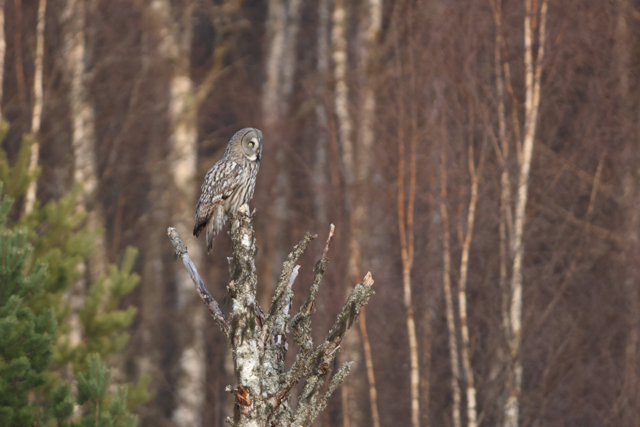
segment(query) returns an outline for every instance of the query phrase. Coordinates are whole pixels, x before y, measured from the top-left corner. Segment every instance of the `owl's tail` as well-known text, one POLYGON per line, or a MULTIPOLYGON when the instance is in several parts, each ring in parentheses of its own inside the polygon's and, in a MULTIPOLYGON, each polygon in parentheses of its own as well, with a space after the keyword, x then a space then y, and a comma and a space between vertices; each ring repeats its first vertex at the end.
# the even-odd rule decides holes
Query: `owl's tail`
POLYGON ((201 232, 206 226, 206 222, 198 223, 196 221, 196 223, 193 230, 193 235, 196 237, 198 237, 201 232))
POLYGON ((210 253, 212 249, 214 244, 215 236, 220 230, 226 221, 226 216, 224 211, 224 207, 220 204, 214 208, 214 211, 212 216, 208 222, 206 227, 207 253, 210 253))
POLYGON ((214 222, 212 218, 207 224, 206 233, 207 251, 208 255, 211 251, 214 245, 214 243, 216 231, 214 227, 214 222))

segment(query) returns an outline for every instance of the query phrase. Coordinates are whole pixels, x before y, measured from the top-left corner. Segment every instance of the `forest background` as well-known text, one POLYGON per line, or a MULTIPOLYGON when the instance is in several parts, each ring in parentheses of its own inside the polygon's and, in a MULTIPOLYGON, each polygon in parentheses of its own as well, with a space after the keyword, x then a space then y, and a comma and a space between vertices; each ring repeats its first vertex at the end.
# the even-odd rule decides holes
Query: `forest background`
MULTIPOLYGON (((254 198, 259 296, 266 306, 285 256, 306 230, 325 238, 331 222, 337 226, 324 288, 319 297, 314 330, 325 331, 364 271, 374 272, 376 295, 341 349, 340 361, 355 360, 350 376, 316 423, 320 426, 475 426, 636 425, 640 412, 639 328, 640 182, 640 2, 633 0, 267 0, 0 0, 0 118, 9 124, 2 146, 10 165, 22 162, 36 178, 17 199, 10 221, 66 196, 86 216, 78 226, 104 231, 91 255, 77 262, 85 286, 75 286, 76 312, 108 264, 121 265, 130 245, 139 251, 131 269, 141 277, 139 285, 119 300, 119 308, 136 307, 125 348, 106 359, 118 384, 150 378, 148 402, 136 409, 141 426, 222 426, 234 400, 223 388, 234 383, 232 362, 224 339, 200 301, 165 235, 168 225, 178 228, 211 293, 221 301, 226 291, 230 247, 226 236, 217 239, 212 255, 205 255, 203 239, 190 238, 194 207, 204 174, 221 156, 230 137, 241 127, 256 127, 264 131, 264 152, 254 198)), ((300 263, 309 267, 323 252, 318 241, 300 263)), ((311 283, 312 269, 302 267, 298 283, 311 283)), ((294 308, 301 306, 305 293, 295 288, 294 308)), ((87 334, 76 322, 68 327, 87 334)))

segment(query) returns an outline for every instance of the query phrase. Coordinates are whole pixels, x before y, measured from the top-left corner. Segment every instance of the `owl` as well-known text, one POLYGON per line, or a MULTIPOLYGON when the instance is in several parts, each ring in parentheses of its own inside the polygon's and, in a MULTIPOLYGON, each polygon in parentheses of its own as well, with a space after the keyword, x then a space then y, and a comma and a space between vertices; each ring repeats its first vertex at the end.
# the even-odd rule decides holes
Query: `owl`
POLYGON ((250 201, 254 193, 256 178, 262 153, 262 132, 254 128, 245 128, 235 133, 229 142, 225 152, 222 157, 207 173, 201 188, 201 194, 196 206, 195 223, 193 234, 197 237, 206 228, 207 253, 213 248, 215 235, 219 232, 226 221, 229 214, 234 213, 244 204, 250 201))

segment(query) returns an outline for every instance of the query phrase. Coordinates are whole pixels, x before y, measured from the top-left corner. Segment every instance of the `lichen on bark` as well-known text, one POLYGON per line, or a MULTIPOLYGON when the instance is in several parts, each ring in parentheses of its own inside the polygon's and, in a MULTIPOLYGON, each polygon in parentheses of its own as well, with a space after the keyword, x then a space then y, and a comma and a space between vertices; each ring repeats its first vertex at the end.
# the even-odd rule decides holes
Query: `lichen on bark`
POLYGON ((325 407, 329 397, 342 383, 350 370, 351 362, 344 363, 333 373, 334 361, 339 351, 342 339, 374 292, 372 275, 368 273, 360 284, 356 285, 324 340, 315 348, 310 332, 310 316, 315 310, 315 299, 328 262, 327 254, 334 229, 332 224, 322 259, 315 264, 313 282, 307 300, 291 320, 290 310, 293 299, 292 285, 297 276, 299 267, 296 263, 315 236, 307 233, 286 259, 269 310, 264 312, 256 300, 257 280, 255 264, 257 249, 251 214, 245 204, 230 220, 233 257, 229 258, 230 282, 228 288, 233 304, 227 320, 216 301, 207 290, 176 230, 169 227, 168 234, 174 246, 176 255, 182 260, 194 284, 196 291, 210 311, 219 327, 227 337, 233 354, 237 385, 226 389, 235 395, 234 415, 226 419, 229 424, 236 427, 266 427, 276 425, 286 427, 308 427, 325 407), (286 372, 284 362, 288 348, 287 334, 291 331, 300 349, 291 368, 286 372), (289 396, 292 389, 298 383, 305 384, 294 408, 290 405, 289 396))

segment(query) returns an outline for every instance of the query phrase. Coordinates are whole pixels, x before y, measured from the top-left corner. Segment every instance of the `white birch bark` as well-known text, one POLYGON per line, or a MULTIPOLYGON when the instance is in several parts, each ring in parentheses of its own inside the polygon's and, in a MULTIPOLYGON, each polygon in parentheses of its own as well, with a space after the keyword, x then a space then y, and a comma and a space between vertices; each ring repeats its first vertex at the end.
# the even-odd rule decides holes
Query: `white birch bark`
POLYGON ((374 82, 372 71, 372 56, 381 27, 382 17, 382 0, 367 0, 367 11, 366 20, 363 24, 362 42, 359 50, 360 60, 360 66, 364 85, 361 108, 361 115, 359 127, 359 139, 358 154, 359 166, 358 177, 360 181, 368 180, 372 165, 372 153, 374 137, 373 125, 375 117, 376 102, 374 82))
MULTIPOLYGON (((32 112, 31 131, 32 142, 29 165, 28 169, 30 173, 34 172, 38 166, 39 154, 39 134, 41 121, 43 102, 43 65, 44 43, 45 16, 47 0, 39 0, 38 7, 36 38, 36 52, 34 60, 35 73, 34 77, 33 106, 32 112)), ((24 211, 25 215, 30 214, 35 204, 37 188, 37 181, 35 178, 29 185, 25 197, 25 206, 24 211)))
MULTIPOLYGON (((620 408, 621 416, 621 423, 633 424, 637 418, 639 401, 638 384, 638 350, 640 338, 640 309, 638 285, 638 267, 635 261, 640 251, 640 214, 637 208, 640 202, 640 170, 637 165, 638 157, 637 151, 638 147, 637 143, 632 145, 631 151, 627 156, 627 171, 623 180, 623 198, 626 207, 625 230, 627 249, 624 254, 627 265, 626 277, 623 284, 626 293, 628 324, 629 325, 625 350, 624 380, 617 404, 620 408)), ((615 48, 614 52, 618 69, 618 89, 624 116, 628 120, 633 120, 637 115, 633 108, 633 93, 630 89, 630 78, 632 67, 633 39, 628 22, 631 6, 627 0, 617 0, 618 14, 615 32, 615 48)), ((602 168, 602 157, 595 175, 589 208, 584 220, 589 220, 589 215, 592 211, 597 188, 598 179, 602 168)))
POLYGON ((85 0, 68 0, 65 9, 65 19, 66 23, 64 31, 65 53, 65 64, 70 80, 70 102, 72 121, 72 146, 74 154, 74 180, 83 184, 83 197, 82 203, 86 205, 89 199, 94 193, 97 187, 97 170, 95 150, 94 112, 89 103, 85 82, 86 43, 85 6, 85 0))
POLYGON ((296 54, 297 42, 300 25, 301 0, 269 0, 268 7, 267 35, 269 42, 266 70, 267 77, 263 89, 262 103, 263 117, 266 129, 272 129, 288 112, 288 99, 292 93, 296 66, 296 54))
MULTIPOLYGON (((414 215, 416 180, 416 157, 417 135, 413 134, 411 138, 409 195, 405 214, 405 145, 402 124, 399 124, 398 140, 399 150, 398 175, 398 220, 401 249, 403 277, 403 297, 406 314, 406 321, 409 341, 410 361, 411 422, 413 427, 419 427, 420 423, 419 392, 419 377, 418 348, 414 313, 412 300, 411 272, 414 259, 414 215)), ((401 118, 404 113, 400 113, 401 118)))
MULTIPOLYGON (((371 56, 381 25, 382 0, 367 0, 366 9, 363 15, 361 41, 359 46, 360 76, 364 83, 361 108, 362 112, 360 121, 358 147, 358 166, 353 173, 357 173, 358 195, 352 193, 354 233, 358 244, 366 238, 362 231, 363 227, 366 227, 366 208, 371 206, 363 190, 363 185, 370 177, 372 167, 373 137, 374 139, 373 124, 375 115, 376 103, 371 66, 371 56)), ((363 309, 360 327, 364 348, 365 361, 369 386, 369 396, 371 408, 371 414, 373 427, 380 427, 379 413, 377 399, 377 392, 373 362, 365 321, 366 315, 363 309)), ((353 254, 359 254, 361 250, 353 250, 353 254)))
POLYGON ((523 238, 530 170, 539 108, 541 71, 544 58, 545 32, 547 8, 547 0, 543 0, 540 12, 540 21, 538 35, 538 51, 534 64, 533 51, 534 37, 532 25, 532 17, 537 11, 533 9, 533 0, 525 0, 524 35, 525 53, 524 51, 525 73, 525 124, 521 155, 519 162, 518 187, 516 197, 515 208, 513 249, 514 255, 512 272, 511 289, 512 293, 509 310, 509 314, 511 333, 510 351, 511 361, 511 374, 509 394, 505 407, 504 416, 504 427, 517 427, 519 414, 519 398, 522 380, 522 366, 520 358, 521 333, 522 329, 522 264, 524 252, 524 245, 523 238))
POLYGON ((285 33, 286 17, 286 9, 283 0, 269 0, 268 5, 267 36, 270 40, 269 45, 266 67, 266 73, 267 77, 263 88, 262 101, 262 107, 265 129, 272 129, 275 125, 282 113, 281 84, 281 66, 284 56, 286 37, 285 33))
MULTIPOLYGON (((269 41, 268 54, 266 64, 266 79, 263 86, 262 101, 262 113, 264 124, 264 132, 274 138, 283 138, 282 131, 284 124, 283 120, 289 109, 289 98, 292 92, 295 74, 297 38, 300 22, 301 0, 269 0, 268 4, 267 37, 269 41)), ((285 253, 284 249, 277 238, 284 230, 283 222, 288 217, 287 202, 290 196, 290 187, 285 149, 279 144, 273 153, 278 170, 274 184, 271 189, 270 224, 268 232, 266 268, 268 274, 267 285, 265 296, 268 297, 274 278, 272 273, 277 271, 278 265, 285 253)))
POLYGON ((326 195, 328 156, 328 121, 327 112, 324 104, 326 87, 326 80, 328 76, 329 66, 329 47, 328 43, 329 29, 329 9, 328 0, 319 0, 318 9, 317 50, 317 61, 316 68, 320 81, 316 95, 318 100, 315 108, 316 118, 318 129, 318 136, 315 149, 315 156, 313 180, 314 186, 314 204, 316 217, 319 224, 327 224, 327 208, 326 195))
POLYGON ((450 277, 451 269, 450 234, 448 214, 446 205, 447 195, 447 168, 446 152, 447 148, 443 144, 441 158, 441 196, 440 207, 442 219, 443 233, 443 283, 445 299, 449 349, 452 375, 451 382, 453 406, 452 407, 452 421, 453 427, 461 427, 461 399, 459 382, 460 378, 458 356, 458 350, 453 302, 450 277))
MULTIPOLYGON (((282 67, 282 98, 286 101, 292 93, 296 66, 296 60, 297 42, 300 25, 300 11, 303 0, 289 0, 288 5, 285 43, 282 67)), ((286 108, 284 112, 286 113, 286 108)))
MULTIPOLYGON (((191 231, 193 220, 192 214, 198 185, 196 179, 197 137, 196 118, 197 110, 188 108, 193 94, 193 84, 187 70, 171 77, 170 113, 172 128, 170 139, 172 160, 171 165, 176 194, 173 199, 175 203, 173 219, 178 228, 185 231, 191 231)), ((177 426, 202 426, 202 410, 204 403, 205 354, 204 347, 204 312, 200 309, 194 309, 193 303, 195 299, 192 291, 190 278, 182 269, 176 273, 176 284, 178 288, 178 309, 187 320, 192 336, 183 349, 180 364, 181 374, 178 382, 177 403, 173 418, 177 426)), ((196 263, 202 261, 202 251, 200 245, 191 245, 191 256, 196 263)))
MULTIPOLYGON (((197 108, 195 104, 195 91, 194 84, 189 74, 189 61, 192 32, 191 2, 180 5, 179 18, 173 18, 176 14, 168 0, 153 0, 150 7, 156 21, 159 40, 158 51, 161 58, 172 67, 172 73, 169 90, 169 117, 171 128, 169 139, 171 150, 170 170, 174 188, 173 197, 172 219, 177 229, 184 233, 189 233, 193 225, 193 212, 198 185, 196 181, 197 161, 197 108)), ((174 423, 178 426, 202 426, 202 410, 204 403, 204 379, 205 359, 203 326, 204 322, 204 313, 197 308, 196 297, 193 293, 191 280, 186 271, 180 269, 175 272, 175 284, 177 292, 177 309, 185 322, 185 327, 188 333, 179 361, 180 366, 176 396, 176 407, 172 415, 174 423)), ((202 251, 200 245, 190 245, 190 256, 196 264, 202 261, 202 251)))
MULTIPOLYGON (((95 116, 93 107, 90 103, 86 82, 87 77, 86 70, 87 55, 86 0, 67 0, 63 14, 64 52, 65 66, 70 88, 69 100, 72 128, 71 138, 74 161, 74 182, 83 184, 80 202, 81 208, 87 212, 89 226, 94 229, 103 226, 103 218, 99 203, 96 199, 96 194, 98 183, 95 130, 95 116)), ((91 275, 94 281, 107 271, 106 251, 104 238, 100 237, 96 243, 96 250, 90 260, 89 264, 91 275)))
POLYGON ((469 427, 476 427, 477 423, 476 395, 476 391, 470 353, 469 334, 467 318, 467 292, 466 292, 468 269, 469 255, 475 219, 475 213, 478 189, 478 173, 474 164, 472 145, 469 149, 469 167, 471 183, 471 192, 467 218, 467 229, 463 243, 460 268, 460 274, 458 288, 460 327, 462 340, 461 353, 467 384, 467 422, 469 427))
MULTIPOLYGON (((348 105, 349 94, 346 74, 347 52, 346 29, 346 10, 343 0, 335 0, 332 18, 332 30, 331 34, 333 67, 333 75, 335 83, 334 92, 334 104, 337 118, 338 138, 341 149, 341 157, 346 187, 346 208, 351 222, 350 237, 351 247, 348 266, 348 277, 353 278, 359 276, 359 257, 358 226, 355 214, 357 207, 353 194, 356 172, 352 134, 353 124, 348 105)), ((351 425, 359 426, 363 421, 362 407, 358 403, 356 391, 362 388, 359 373, 355 372, 345 383, 342 388, 343 427, 347 427, 351 425)), ((361 336, 351 335, 345 339, 344 357, 356 360, 355 370, 360 366, 362 361, 359 350, 362 346, 361 336)))
POLYGON ((513 224, 511 218, 511 186, 507 162, 509 155, 509 141, 507 137, 507 124, 505 108, 505 89, 503 69, 502 46, 504 42, 502 35, 502 1, 498 0, 492 3, 495 27, 494 66, 496 77, 496 87, 498 106, 498 140, 495 148, 501 169, 500 190, 500 206, 499 225, 500 247, 500 278, 499 282, 501 291, 501 310, 503 329, 508 343, 510 339, 510 325, 508 311, 510 292, 508 284, 508 262, 510 258, 511 240, 510 232, 513 224))
POLYGON ((346 165, 354 165, 354 154, 352 136, 351 134, 353 126, 348 107, 349 94, 346 78, 347 52, 346 29, 346 12, 344 4, 344 0, 335 0, 332 18, 332 35, 334 72, 335 88, 334 100, 336 113, 338 124, 338 133, 339 139, 342 149, 342 159, 345 166, 344 174, 347 185, 350 189, 354 181, 354 171, 346 165))

